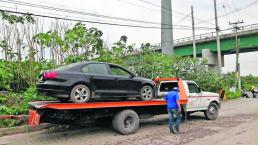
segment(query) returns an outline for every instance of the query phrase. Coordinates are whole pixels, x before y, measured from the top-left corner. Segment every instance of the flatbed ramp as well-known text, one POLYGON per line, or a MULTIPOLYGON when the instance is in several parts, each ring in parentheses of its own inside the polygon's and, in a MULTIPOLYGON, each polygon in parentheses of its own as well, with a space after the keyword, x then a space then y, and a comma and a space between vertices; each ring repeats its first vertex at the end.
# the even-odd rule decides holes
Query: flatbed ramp
POLYGON ((128 107, 155 106, 161 106, 166 105, 166 102, 162 99, 156 99, 158 100, 142 101, 116 101, 98 102, 80 103, 62 103, 58 101, 40 101, 30 102, 29 105, 36 109, 48 109, 46 108, 53 109, 63 110, 72 109, 87 109, 106 108, 111 108, 128 107))

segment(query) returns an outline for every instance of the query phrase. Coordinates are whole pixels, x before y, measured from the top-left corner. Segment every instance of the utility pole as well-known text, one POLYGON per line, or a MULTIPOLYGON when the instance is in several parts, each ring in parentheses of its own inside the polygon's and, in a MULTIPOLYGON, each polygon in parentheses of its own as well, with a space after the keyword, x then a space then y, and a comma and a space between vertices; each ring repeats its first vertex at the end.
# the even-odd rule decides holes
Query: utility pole
POLYGON ((239 55, 239 43, 238 34, 238 30, 240 30, 240 27, 237 25, 240 24, 244 23, 242 19, 242 21, 232 22, 234 23, 229 22, 229 25, 233 25, 235 36, 235 41, 236 45, 235 43, 236 55, 236 61, 235 76, 236 74, 235 81, 235 89, 236 89, 238 85, 238 89, 241 89, 241 83, 240 70, 239 55))
POLYGON ((173 33, 172 16, 172 11, 171 0, 161 0, 161 47, 162 53, 170 55, 172 55, 174 54, 173 41, 173 33))
POLYGON ((217 10, 217 5, 216 0, 214 0, 214 4, 215 18, 216 32, 216 38, 217 48, 218 62, 218 71, 220 75, 222 72, 222 64, 221 53, 220 40, 219 33, 220 29, 218 25, 217 10))
POLYGON ((192 27, 193 41, 193 57, 196 58, 196 47, 195 34, 195 27, 194 18, 193 5, 191 5, 191 9, 192 23, 192 27))

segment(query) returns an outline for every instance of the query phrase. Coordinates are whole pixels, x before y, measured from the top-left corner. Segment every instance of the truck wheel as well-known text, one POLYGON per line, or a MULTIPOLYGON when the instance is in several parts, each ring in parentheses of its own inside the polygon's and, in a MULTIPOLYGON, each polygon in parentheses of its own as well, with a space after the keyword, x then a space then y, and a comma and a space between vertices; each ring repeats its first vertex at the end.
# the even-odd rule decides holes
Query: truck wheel
POLYGON ((72 102, 77 103, 84 103, 88 101, 89 101, 89 100, 91 96, 91 92, 89 88, 87 86, 83 85, 79 84, 81 85, 76 85, 71 91, 70 96, 70 100, 71 98, 72 102))
POLYGON ((144 85, 140 91, 140 96, 141 100, 146 101, 147 100, 151 100, 154 96, 154 92, 152 87, 147 85, 145 85, 145 87, 144 85))
POLYGON ((113 117, 112 123, 114 130, 115 130, 120 133, 124 135, 126 135, 130 134, 135 133, 139 126, 139 119, 138 114, 134 111, 130 109, 128 109, 117 113, 114 118, 113 117))
POLYGON ((209 104, 208 108, 204 113, 206 119, 209 120, 216 120, 218 116, 219 110, 219 108, 217 104, 213 102, 214 103, 210 103, 210 106, 209 104))

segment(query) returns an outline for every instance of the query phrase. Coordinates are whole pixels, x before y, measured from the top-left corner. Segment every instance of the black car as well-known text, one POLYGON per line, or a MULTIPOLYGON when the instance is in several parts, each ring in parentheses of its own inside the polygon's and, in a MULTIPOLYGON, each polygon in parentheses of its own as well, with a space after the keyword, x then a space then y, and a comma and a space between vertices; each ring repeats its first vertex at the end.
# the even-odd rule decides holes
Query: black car
POLYGON ((82 62, 68 65, 41 73, 39 81, 37 84, 37 90, 41 93, 50 96, 56 97, 62 101, 66 101, 70 100, 76 103, 83 103, 88 101, 93 98, 99 98, 103 99, 114 98, 120 98, 125 99, 131 97, 137 97, 143 100, 151 100, 155 95, 155 83, 151 80, 145 78, 137 77, 132 73, 126 69, 118 65, 99 62, 82 62))

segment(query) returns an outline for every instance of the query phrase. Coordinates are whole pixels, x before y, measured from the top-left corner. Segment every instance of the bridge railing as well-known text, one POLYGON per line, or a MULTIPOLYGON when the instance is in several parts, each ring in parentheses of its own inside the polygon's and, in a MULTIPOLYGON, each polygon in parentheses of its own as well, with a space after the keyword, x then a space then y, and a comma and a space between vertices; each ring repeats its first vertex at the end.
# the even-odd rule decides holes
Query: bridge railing
MULTIPOLYGON (((210 32, 208 33, 200 34, 195 36, 195 40, 205 40, 210 38, 214 38, 216 36, 216 32, 210 32)), ((241 32, 245 31, 258 29, 258 23, 254 24, 253 24, 242 26, 241 26, 239 31, 237 32, 241 32)), ((189 36, 191 37, 187 37, 176 39, 173 41, 173 44, 177 45, 180 44, 191 41, 193 41, 193 36, 189 36)), ((230 28, 226 29, 220 30, 221 35, 229 34, 234 32, 234 29, 233 28, 230 28)), ((160 47, 161 45, 160 43, 158 44, 151 45, 154 47, 160 47)))

